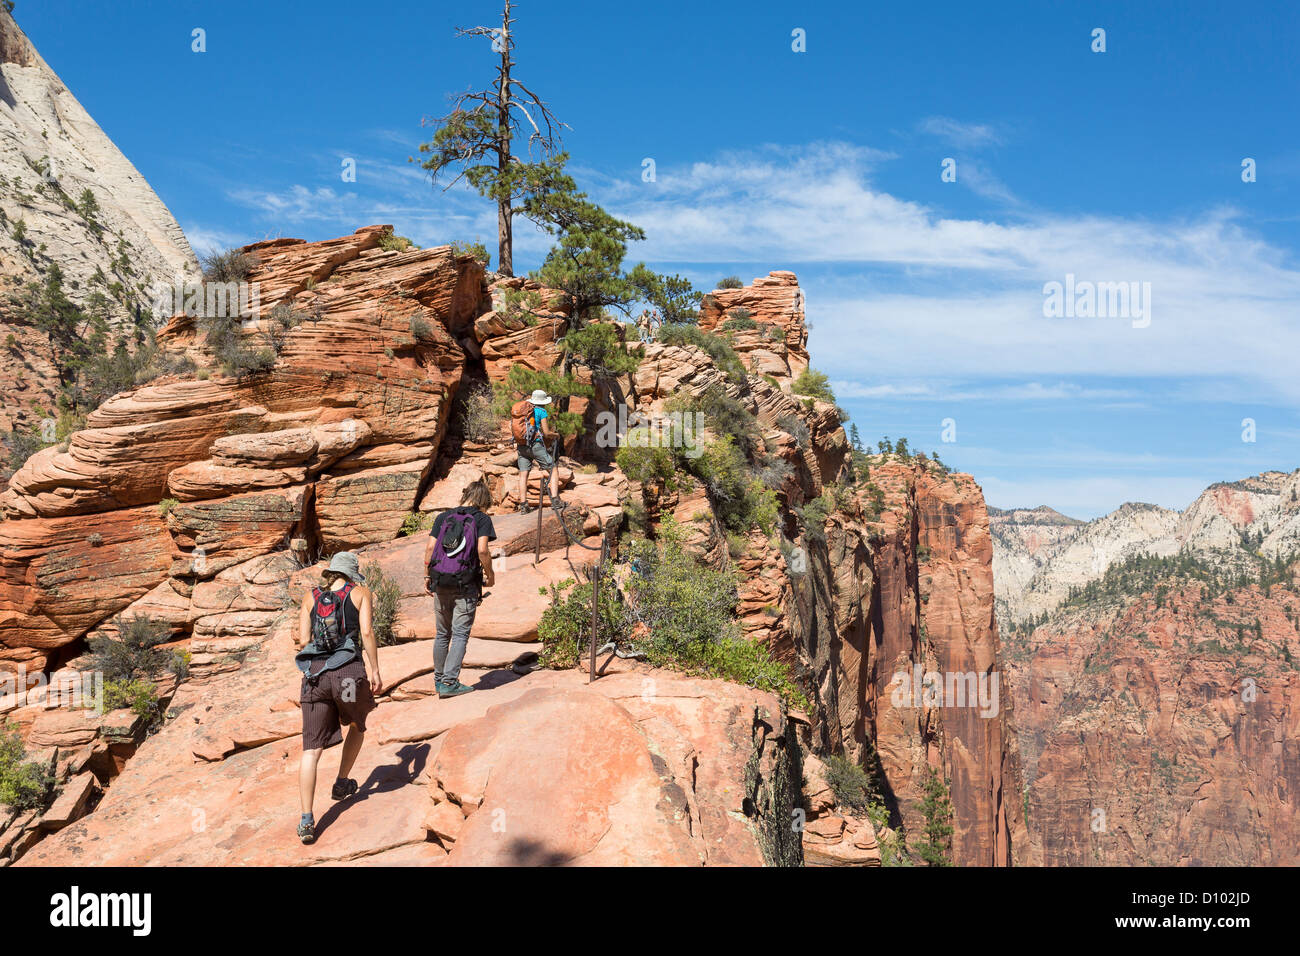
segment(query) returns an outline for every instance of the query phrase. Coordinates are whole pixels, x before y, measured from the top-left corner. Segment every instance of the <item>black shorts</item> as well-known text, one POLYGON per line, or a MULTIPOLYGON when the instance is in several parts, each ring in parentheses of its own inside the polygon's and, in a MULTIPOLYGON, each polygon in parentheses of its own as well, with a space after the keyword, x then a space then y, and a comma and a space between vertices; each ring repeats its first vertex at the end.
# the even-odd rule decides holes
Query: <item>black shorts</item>
POLYGON ((354 725, 364 732, 367 715, 377 706, 370 687, 363 659, 359 657, 347 665, 323 672, 314 685, 304 677, 300 697, 303 725, 303 750, 324 749, 340 743, 342 739, 341 725, 354 725))

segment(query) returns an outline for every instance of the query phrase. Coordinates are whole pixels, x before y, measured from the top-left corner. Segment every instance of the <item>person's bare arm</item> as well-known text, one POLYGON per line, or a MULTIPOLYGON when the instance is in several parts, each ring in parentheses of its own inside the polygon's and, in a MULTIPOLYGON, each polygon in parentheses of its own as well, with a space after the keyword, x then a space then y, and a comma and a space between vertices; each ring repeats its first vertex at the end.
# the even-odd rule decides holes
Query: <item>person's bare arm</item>
POLYGON ((477 548, 480 564, 483 570, 484 584, 488 587, 494 586, 495 578, 489 546, 489 540, 487 536, 483 535, 477 538, 477 548))
POLYGON ((298 627, 295 643, 295 647, 300 650, 308 644, 311 638, 311 615, 313 600, 309 591, 304 597, 300 607, 298 627))
POLYGON ((377 641, 373 630, 372 613, 372 595, 368 588, 358 587, 352 592, 357 604, 363 649, 372 692, 379 693, 382 687, 377 650, 377 641))

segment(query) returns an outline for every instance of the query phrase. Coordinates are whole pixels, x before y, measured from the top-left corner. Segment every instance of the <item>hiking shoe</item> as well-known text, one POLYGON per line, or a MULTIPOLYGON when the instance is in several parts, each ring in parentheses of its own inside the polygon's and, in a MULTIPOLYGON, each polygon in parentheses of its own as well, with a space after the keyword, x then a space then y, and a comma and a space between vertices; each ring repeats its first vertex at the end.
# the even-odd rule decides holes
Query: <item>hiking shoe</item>
POLYGON ((356 781, 350 778, 339 778, 335 782, 332 788, 331 795, 334 800, 341 800, 353 795, 357 792, 358 788, 356 781))
POLYGON ((298 826, 297 830, 297 834, 304 845, 314 844, 316 837, 314 821, 310 820, 302 820, 298 826))
POLYGON ((435 686, 437 693, 440 698, 449 698, 459 696, 474 691, 473 687, 464 684, 458 681, 450 683, 436 683, 435 686))
POLYGON ((568 507, 567 503, 560 497, 557 496, 551 499, 552 508, 557 511, 563 511, 568 507))

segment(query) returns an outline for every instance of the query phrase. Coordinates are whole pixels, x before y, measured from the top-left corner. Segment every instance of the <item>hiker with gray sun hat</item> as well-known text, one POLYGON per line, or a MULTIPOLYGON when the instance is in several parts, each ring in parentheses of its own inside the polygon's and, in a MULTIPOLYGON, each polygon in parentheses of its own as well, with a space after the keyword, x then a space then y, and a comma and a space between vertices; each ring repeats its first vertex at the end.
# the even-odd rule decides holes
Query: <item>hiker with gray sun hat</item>
POLYGON ((324 749, 343 742, 338 775, 332 789, 332 799, 339 800, 357 793, 357 783, 348 776, 364 740, 367 715, 376 707, 375 696, 382 688, 375 635, 372 626, 372 594, 365 584, 356 555, 348 551, 334 554, 319 583, 303 596, 295 641, 295 662, 303 674, 300 697, 303 724, 300 775, 301 819, 297 832, 304 845, 316 840, 313 806, 318 761, 324 749), (340 731, 347 724, 346 739, 340 731))

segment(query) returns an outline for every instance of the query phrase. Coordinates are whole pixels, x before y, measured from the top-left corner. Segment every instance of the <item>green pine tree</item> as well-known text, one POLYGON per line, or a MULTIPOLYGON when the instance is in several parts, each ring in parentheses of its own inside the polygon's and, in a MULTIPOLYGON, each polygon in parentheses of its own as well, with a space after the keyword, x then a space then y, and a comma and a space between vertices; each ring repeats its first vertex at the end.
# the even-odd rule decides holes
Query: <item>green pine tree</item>
POLYGON ((929 866, 951 866, 951 837, 953 833, 951 822, 952 811, 948 786, 945 780, 933 767, 927 769, 927 775, 922 787, 922 797, 920 808, 925 821, 922 833, 922 839, 917 849, 922 860, 929 866))
POLYGON ((450 113, 432 122, 435 132, 431 141, 419 147, 429 158, 422 163, 436 181, 446 172, 457 171, 446 188, 463 178, 498 207, 498 271, 505 276, 513 276, 513 220, 523 199, 545 189, 554 171, 551 161, 559 152, 561 123, 542 99, 512 74, 515 69, 512 0, 504 0, 501 27, 481 26, 457 31, 457 36, 488 37, 500 60, 495 81, 485 89, 467 91, 456 96, 450 113), (527 142, 522 154, 517 153, 515 143, 522 138, 527 142))

